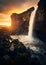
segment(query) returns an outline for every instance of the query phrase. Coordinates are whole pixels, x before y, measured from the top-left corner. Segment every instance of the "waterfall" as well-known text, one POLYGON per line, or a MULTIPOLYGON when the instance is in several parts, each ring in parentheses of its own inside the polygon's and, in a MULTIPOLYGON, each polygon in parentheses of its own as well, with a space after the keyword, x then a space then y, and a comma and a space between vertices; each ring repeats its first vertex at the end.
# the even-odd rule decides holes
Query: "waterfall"
POLYGON ((33 30, 32 32, 33 28, 33 24, 35 16, 38 6, 36 7, 35 8, 35 9, 32 13, 30 18, 29 27, 28 37, 31 38, 32 38, 32 34, 33 30))

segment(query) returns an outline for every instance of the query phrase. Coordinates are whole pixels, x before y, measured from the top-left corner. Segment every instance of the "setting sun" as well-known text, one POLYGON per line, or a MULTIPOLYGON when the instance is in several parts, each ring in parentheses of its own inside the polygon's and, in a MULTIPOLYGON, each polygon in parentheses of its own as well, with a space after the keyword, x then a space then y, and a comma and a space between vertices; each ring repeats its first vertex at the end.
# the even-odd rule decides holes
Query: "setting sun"
POLYGON ((11 26, 11 22, 10 15, 0 14, 0 26, 5 26, 3 27, 7 26, 11 26))

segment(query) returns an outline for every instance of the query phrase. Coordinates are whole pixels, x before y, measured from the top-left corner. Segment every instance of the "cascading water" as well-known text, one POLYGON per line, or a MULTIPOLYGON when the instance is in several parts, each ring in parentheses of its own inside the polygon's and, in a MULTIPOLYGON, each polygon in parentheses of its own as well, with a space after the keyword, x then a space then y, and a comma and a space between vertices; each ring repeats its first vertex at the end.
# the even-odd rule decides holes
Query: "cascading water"
POLYGON ((30 19, 29 26, 29 30, 28 35, 29 39, 30 39, 34 38, 32 36, 33 28, 33 24, 35 16, 38 6, 36 6, 34 11, 32 13, 30 19))
POLYGON ((29 25, 29 29, 28 36, 31 37, 32 37, 32 36, 33 24, 36 12, 37 8, 36 6, 35 9, 32 13, 30 19, 29 25))

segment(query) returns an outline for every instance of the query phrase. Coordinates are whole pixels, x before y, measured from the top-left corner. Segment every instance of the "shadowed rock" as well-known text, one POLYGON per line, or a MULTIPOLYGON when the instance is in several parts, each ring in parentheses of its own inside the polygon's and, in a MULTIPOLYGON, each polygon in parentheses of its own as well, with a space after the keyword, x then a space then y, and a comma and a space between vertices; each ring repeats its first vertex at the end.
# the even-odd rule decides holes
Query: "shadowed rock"
POLYGON ((17 34, 18 35, 25 34, 23 35, 28 34, 28 30, 30 18, 31 14, 34 9, 34 7, 33 7, 24 12, 19 14, 15 13, 14 12, 11 16, 12 25, 11 28, 12 26, 11 33, 12 34, 17 34))
MULTIPOLYGON (((41 56, 41 54, 37 54, 36 52, 34 53, 34 51, 29 48, 27 49, 24 44, 17 39, 14 39, 13 41, 10 42, 9 43, 8 42, 5 43, 5 45, 3 41, 1 42, 1 44, 0 44, 0 65, 8 65, 9 63, 10 65, 41 65, 40 63, 41 63, 41 60, 38 59, 42 57, 43 58, 43 56, 41 56), (8 43, 8 44, 7 44, 8 43), (39 55, 40 55, 40 56, 39 55), (38 56, 39 56, 39 57, 38 56)), ((3 40, 5 37, 3 37, 3 40)), ((5 42, 6 40, 4 40, 5 42)), ((46 60, 46 59, 45 60, 46 60)), ((45 65, 45 64, 44 65, 45 65)))
POLYGON ((33 32, 33 36, 38 38, 43 41, 46 42, 46 0, 40 0, 38 4, 38 9, 37 9, 35 18, 34 23, 33 32))

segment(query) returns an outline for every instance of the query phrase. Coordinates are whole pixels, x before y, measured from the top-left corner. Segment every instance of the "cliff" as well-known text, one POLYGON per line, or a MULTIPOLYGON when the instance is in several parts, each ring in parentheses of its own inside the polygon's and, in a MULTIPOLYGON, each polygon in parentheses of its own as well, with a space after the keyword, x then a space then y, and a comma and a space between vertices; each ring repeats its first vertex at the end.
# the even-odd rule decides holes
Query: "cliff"
POLYGON ((38 4, 38 8, 36 12, 34 23, 33 28, 33 36, 39 38, 41 41, 46 42, 46 0, 40 0, 38 4))
POLYGON ((29 23, 31 14, 34 9, 34 7, 31 8, 26 11, 19 14, 15 13, 14 12, 11 16, 12 27, 11 25, 12 31, 11 29, 11 34, 20 35, 24 35, 22 34, 26 35, 25 34, 27 35, 28 33, 29 23))

